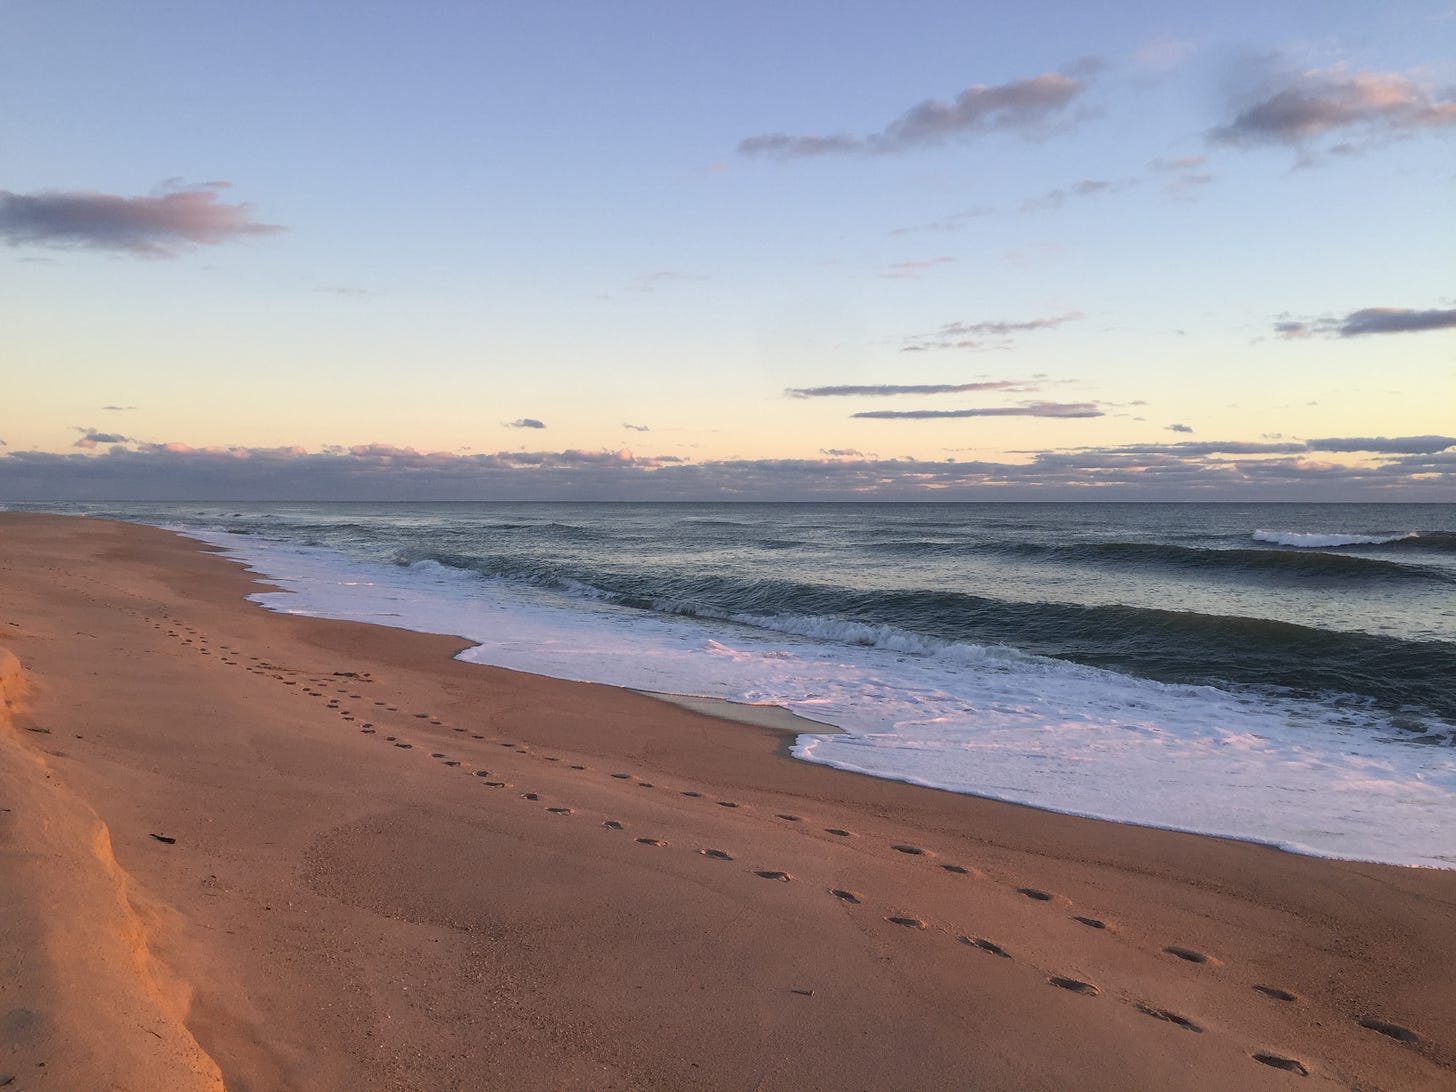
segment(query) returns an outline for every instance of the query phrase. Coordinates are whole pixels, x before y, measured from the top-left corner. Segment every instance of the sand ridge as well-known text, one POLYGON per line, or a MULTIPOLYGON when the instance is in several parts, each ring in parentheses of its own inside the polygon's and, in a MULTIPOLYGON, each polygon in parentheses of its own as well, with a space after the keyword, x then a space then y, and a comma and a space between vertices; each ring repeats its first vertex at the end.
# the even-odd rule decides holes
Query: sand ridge
POLYGON ((48 716, 102 725, 95 747, 58 771, 124 838, 115 851, 155 901, 170 908, 167 961, 196 986, 188 1024, 234 1087, 568 1087, 932 1087, 1286 1087, 1289 1080, 1435 1089, 1453 1079, 1451 957, 1445 946, 1456 896, 1452 875, 1303 859, 1254 846, 1098 823, 864 778, 783 759, 774 727, 732 725, 623 691, 557 682, 449 661, 458 640, 268 614, 239 602, 248 580, 233 567, 164 532, 91 521, 0 517, 0 563, 32 590, 4 606, 46 685, 48 716), (112 650, 80 669, 79 620, 112 650))

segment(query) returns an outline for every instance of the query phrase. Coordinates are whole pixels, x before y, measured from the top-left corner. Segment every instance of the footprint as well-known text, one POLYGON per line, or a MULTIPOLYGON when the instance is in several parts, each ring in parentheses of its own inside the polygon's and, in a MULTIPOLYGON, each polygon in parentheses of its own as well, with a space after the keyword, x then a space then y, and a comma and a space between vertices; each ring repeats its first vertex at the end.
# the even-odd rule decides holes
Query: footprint
POLYGON ((715 860, 731 861, 733 859, 731 855, 722 850, 705 848, 700 850, 700 854, 715 860))
POLYGON ((1295 994, 1279 988, 1260 984, 1256 984, 1252 988, 1263 995, 1282 1002, 1294 1002, 1298 999, 1295 994))
POLYGON ((977 874, 973 870, 966 867, 952 864, 941 864, 940 867, 944 870, 951 873, 962 875, 973 875, 977 874))
POLYGON ((717 801, 718 805, 727 808, 736 808, 739 806, 737 803, 729 801, 717 801))
POLYGON ((485 778, 490 776, 489 771, 481 769, 474 771, 474 776, 481 778, 485 778))
POLYGON ((499 788, 508 787, 509 783, 505 781, 495 780, 488 780, 483 783, 490 787, 499 788))
POLYGON ((853 837, 854 835, 850 831, 837 828, 825 828, 825 832, 836 837, 853 837))
POLYGON ((984 938, 961 937, 962 942, 993 955, 1003 958, 1010 958, 1010 954, 998 945, 984 938))
POLYGON ((396 742, 394 746, 401 749, 412 749, 412 744, 407 743, 403 742, 396 742))
POLYGON ((435 759, 440 759, 446 757, 444 753, 434 752, 429 756, 435 759))
POLYGON ((1419 1036, 1408 1028, 1369 1017, 1365 1017, 1358 1020, 1360 1026, 1375 1031, 1405 1044, 1415 1044, 1420 1042, 1419 1036))
POLYGON ((1156 1019, 1168 1022, 1197 1033, 1201 1033, 1203 1029, 1192 1021, 1168 1010, 1155 1007, 1143 1002, 1138 1002, 1135 1007, 1141 1012, 1156 1019))
POLYGON ((925 855, 926 851, 913 845, 897 844, 890 848, 905 854, 917 856, 925 855))
POLYGON ((691 798, 700 798, 704 795, 701 792, 689 790, 684 790, 680 795, 691 798))
POLYGON ((885 919, 891 923, 910 928, 917 929, 922 929, 926 928, 926 923, 922 920, 914 917, 898 916, 890 916, 885 919))
POLYGON ((776 817, 783 820, 791 822, 801 822, 801 817, 795 815, 779 813, 776 817))
POLYGON ((605 828, 613 830, 623 830, 624 826, 621 822, 614 820, 607 820, 602 824, 605 828))
POLYGON ((1165 953, 1173 955, 1185 961, 1197 964, 1217 964, 1217 961, 1206 955, 1193 949, 1177 946, 1169 946, 1164 949, 1165 953))
POLYGON ((789 882, 792 878, 791 874, 784 871, 776 870, 756 870, 755 875, 767 879, 777 880, 781 882, 789 882))
POLYGON ((648 837, 640 837, 635 840, 640 844, 657 847, 664 847, 668 844, 665 840, 648 837))
POLYGON ((1030 888, 1018 888, 1017 892, 1034 901, 1052 901, 1054 897, 1052 894, 1038 889, 1030 888))
POLYGON ((365 727, 361 729, 361 733, 366 734, 375 734, 376 729, 365 727))
POLYGON ((573 814, 574 809, 567 807, 548 807, 546 810, 552 814, 567 815, 573 814))
POLYGON ((1102 920, 1084 916, 1074 916, 1073 920, 1078 922, 1090 928, 1101 930, 1106 929, 1106 925, 1102 920))
POLYGON ((1254 1060, 1264 1065, 1298 1074, 1306 1077, 1310 1074, 1308 1068, 1302 1063, 1294 1059, 1270 1053, 1257 1053, 1252 1056, 1254 1060))
POLYGON ((1054 976, 1048 979, 1049 983, 1059 988, 1087 996, 1096 996, 1101 992, 1094 984, 1062 976, 1054 976))
POLYGON ((638 783, 639 787, 643 788, 650 789, 655 787, 653 783, 643 781, 638 783))
MULTIPOLYGON (((579 771, 587 769, 586 765, 571 765, 570 768, 579 771)), ((475 738, 481 738, 483 737, 476 736, 475 738)))
POLYGON ((615 779, 623 780, 627 780, 631 778, 631 775, 627 773, 612 773, 610 776, 615 779))
POLYGON ((425 713, 417 713, 413 715, 418 719, 427 719, 429 714, 425 713))
POLYGON ((447 760, 444 764, 445 766, 453 768, 458 767, 462 764, 459 760, 447 760))
POLYGON ((523 798, 530 801, 539 801, 539 795, 534 792, 527 792, 522 794, 523 798))
POLYGON ((843 889, 830 889, 829 893, 836 898, 847 903, 859 905, 861 901, 860 897, 855 893, 851 891, 843 889))

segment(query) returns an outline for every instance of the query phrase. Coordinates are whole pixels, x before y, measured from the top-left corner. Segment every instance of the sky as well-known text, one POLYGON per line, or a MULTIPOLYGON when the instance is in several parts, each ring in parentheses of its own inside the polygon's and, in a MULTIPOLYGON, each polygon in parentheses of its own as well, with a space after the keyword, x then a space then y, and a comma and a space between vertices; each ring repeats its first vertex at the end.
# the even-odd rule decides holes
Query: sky
POLYGON ((1445 0, 1226 2, 633 2, 559 3, 0 0, 0 500, 922 499, 1456 501, 1456 2, 1445 0))

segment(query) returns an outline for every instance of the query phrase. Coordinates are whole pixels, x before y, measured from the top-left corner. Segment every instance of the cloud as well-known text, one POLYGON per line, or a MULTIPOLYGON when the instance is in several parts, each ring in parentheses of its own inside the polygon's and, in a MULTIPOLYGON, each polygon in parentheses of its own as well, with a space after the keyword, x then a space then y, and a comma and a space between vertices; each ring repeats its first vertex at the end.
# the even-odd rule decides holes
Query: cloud
POLYGON ((506 427, 520 429, 545 429, 546 425, 542 421, 532 418, 522 418, 506 424, 506 427))
POLYGON ((1362 452, 1394 454, 1434 454, 1456 447, 1456 437, 1436 435, 1426 435, 1392 438, 1376 437, 1310 439, 1307 444, 1309 450, 1336 452, 1362 452))
POLYGON ((1138 179, 1127 178, 1110 180, 1106 179, 1084 179, 1066 188, 1054 189, 1036 197, 1029 198, 1023 203, 1022 212, 1030 212, 1057 209, 1062 207, 1069 197, 1088 197, 1108 193, 1120 192, 1139 185, 1138 179))
POLYGON ((650 431, 649 426, 632 424, 623 422, 622 427, 626 429, 641 432, 646 432, 650 431))
POLYGON ((1171 196, 1177 198, 1185 198, 1197 187, 1213 183, 1214 175, 1198 169, 1207 161, 1204 155, 1190 155, 1176 158, 1155 158, 1149 162, 1148 167, 1151 172, 1158 175, 1168 176, 1165 185, 1166 192, 1171 196))
POLYGON ((1149 162, 1149 169, 1164 173, 1185 171, 1195 169, 1205 163, 1207 157, 1203 155, 1191 155, 1172 159, 1164 158, 1156 158, 1149 162))
POLYGON ((629 290, 646 293, 655 292, 659 285, 671 283, 706 280, 707 276, 700 274, 694 274, 671 270, 658 270, 644 275, 628 286, 629 290))
POLYGON ((1380 334, 1425 332, 1456 328, 1456 309, 1435 309, 1421 310, 1385 307, 1371 307, 1352 312, 1342 318, 1329 316, 1310 320, 1283 319, 1275 322, 1273 328, 1276 336, 1285 339, 1303 339, 1319 334, 1343 338, 1380 334))
POLYGON ((943 256, 930 259, 910 260, 894 263, 886 267, 879 275, 889 279, 918 279, 922 272, 939 265, 953 263, 956 258, 943 256))
POLYGON ((100 408, 105 411, 111 411, 120 412, 131 411, 136 410, 137 406, 106 405, 100 408))
POLYGON ((135 442, 133 439, 119 434, 103 432, 89 427, 84 428, 77 426, 74 431, 82 433, 82 437, 74 443, 75 447, 87 449, 91 449, 103 444, 122 444, 135 442))
POLYGON ((958 384, 870 385, 846 385, 805 388, 787 388, 784 395, 795 398, 808 398, 854 396, 870 396, 925 395, 982 391, 1024 391, 1035 390, 1036 386, 1017 381, 989 381, 958 384))
POLYGON ((1353 72, 1342 66, 1277 76, 1254 94, 1254 99, 1227 124, 1208 133, 1213 142, 1234 145, 1269 144, 1303 145, 1313 139, 1347 131, 1358 140, 1433 130, 1456 124, 1456 99, 1449 94, 1435 95, 1409 77, 1398 73, 1365 71, 1353 72))
POLYGON ((284 227, 255 221, 251 204, 228 204, 218 201, 218 191, 228 185, 220 182, 148 196, 129 197, 93 192, 49 191, 21 195, 0 189, 0 238, 12 246, 30 245, 98 249, 151 258, 171 258, 196 245, 218 245, 244 237, 279 233, 284 227))
POLYGON ((865 453, 853 448, 841 449, 834 448, 828 449, 821 448, 818 452, 822 455, 838 458, 865 457, 865 453))
POLYGON ((1069 106, 1087 89, 1089 80, 1067 73, 1047 73, 998 85, 975 84, 948 101, 924 100, 877 132, 862 136, 843 134, 801 136, 772 132, 744 138, 738 146, 738 154, 783 159, 809 158, 850 153, 890 154, 944 143, 947 139, 998 131, 1036 132, 1065 117, 1069 106))
POLYGON ((933 333, 908 339, 900 350, 915 352, 948 349, 977 349, 985 347, 983 339, 987 337, 1007 337, 1013 334, 1033 332, 1053 328, 1085 317, 1081 312, 1072 311, 1064 314, 1016 321, 996 320, 969 323, 959 322, 946 324, 933 333))
POLYGON ((1396 308, 1366 308, 1349 314, 1339 326, 1337 331, 1340 337, 1352 337, 1372 334, 1418 332, 1456 328, 1456 309, 1420 311, 1396 308))
POLYGON ((1178 423, 1174 423, 1166 426, 1166 430, 1178 433, 1191 433, 1195 430, 1186 424, 1178 423))
MULTIPOLYGON (((288 501, 345 500, 889 500, 1190 500, 1442 500, 1456 484, 1456 451, 1373 452, 1368 459, 1337 462, 1312 458, 1304 443, 1264 444, 1231 441, 1038 450, 1017 461, 883 459, 855 454, 854 449, 829 449, 816 458, 685 460, 670 455, 639 455, 628 449, 477 453, 425 452, 385 443, 335 445, 313 453, 300 448, 193 447, 179 443, 160 443, 68 454, 0 449, 0 499, 13 502, 208 500, 288 501)), ((1359 438, 1310 442, 1325 444, 1392 445, 1426 449, 1451 437, 1397 439, 1359 438)))
POLYGON ((996 210, 987 206, 977 206, 977 207, 948 215, 938 220, 922 224, 905 226, 892 229, 888 234, 895 235, 902 235, 920 232, 942 232, 959 230, 971 219, 992 214, 996 210))
POLYGON ((1037 401, 1011 407, 990 407, 954 410, 866 411, 851 414, 852 418, 869 419, 901 419, 912 420, 1015 416, 1058 418, 1091 418, 1104 416, 1104 412, 1091 403, 1056 403, 1037 401))

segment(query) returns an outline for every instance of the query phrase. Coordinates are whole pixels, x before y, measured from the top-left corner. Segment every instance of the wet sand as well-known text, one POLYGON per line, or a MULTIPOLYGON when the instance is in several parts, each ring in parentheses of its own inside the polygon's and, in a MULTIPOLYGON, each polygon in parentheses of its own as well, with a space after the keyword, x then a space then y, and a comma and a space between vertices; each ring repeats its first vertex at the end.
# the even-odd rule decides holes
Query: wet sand
POLYGON ((0 513, 0 642, 19 662, 0 665, 0 1076, 14 1088, 446 1089, 453 1088, 1452 1088, 1456 1083, 1456 873, 1307 859, 1251 844, 1090 821, 844 773, 784 757, 785 727, 731 722, 626 690, 565 682, 453 661, 461 639, 269 613, 242 600, 257 584, 240 567, 164 530, 76 518, 0 513))

